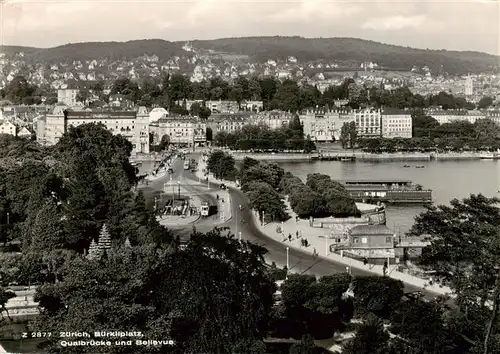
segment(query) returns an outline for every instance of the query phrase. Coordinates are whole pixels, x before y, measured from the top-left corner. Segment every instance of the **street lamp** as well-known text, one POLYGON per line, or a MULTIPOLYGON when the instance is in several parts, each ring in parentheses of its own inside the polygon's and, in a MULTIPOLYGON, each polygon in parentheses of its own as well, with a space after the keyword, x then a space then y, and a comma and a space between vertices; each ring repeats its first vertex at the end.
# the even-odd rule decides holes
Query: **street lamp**
POLYGON ((178 184, 178 198, 180 201, 180 187, 181 183, 179 179, 178 184))
POLYGON ((289 265, 289 248, 287 245, 286 250, 286 260, 287 272, 288 272, 290 268, 289 265))

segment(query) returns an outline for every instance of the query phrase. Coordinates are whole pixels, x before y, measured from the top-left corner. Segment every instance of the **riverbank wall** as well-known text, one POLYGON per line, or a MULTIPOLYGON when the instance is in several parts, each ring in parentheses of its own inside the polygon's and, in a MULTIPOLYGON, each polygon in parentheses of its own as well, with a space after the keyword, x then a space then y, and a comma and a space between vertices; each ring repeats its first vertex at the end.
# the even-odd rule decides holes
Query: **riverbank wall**
POLYGON ((386 162, 397 161, 406 162, 429 161, 433 160, 442 161, 465 160, 480 160, 482 156, 478 153, 413 153, 381 153, 381 154, 358 152, 360 151, 348 152, 302 153, 256 153, 236 151, 230 151, 230 153, 236 161, 242 161, 246 156, 260 161, 265 160, 279 162, 290 162, 295 161, 299 162, 316 161, 333 161, 354 162, 358 161, 365 162, 386 162))
POLYGON ((306 154, 294 153, 250 153, 234 151, 229 151, 235 161, 242 161, 246 157, 261 161, 263 160, 276 161, 297 161, 302 162, 319 160, 319 154, 317 153, 306 154))

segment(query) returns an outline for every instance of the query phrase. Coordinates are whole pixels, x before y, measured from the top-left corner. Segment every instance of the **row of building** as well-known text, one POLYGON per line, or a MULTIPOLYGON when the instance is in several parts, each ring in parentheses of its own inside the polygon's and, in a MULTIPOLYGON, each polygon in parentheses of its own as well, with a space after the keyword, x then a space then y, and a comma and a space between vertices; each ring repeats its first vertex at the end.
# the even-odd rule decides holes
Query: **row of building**
MULTIPOLYGON (((79 111, 62 106, 57 106, 52 113, 38 116, 34 121, 34 131, 39 142, 50 145, 55 144, 69 127, 87 123, 103 123, 113 134, 121 134, 131 141, 134 147, 134 153, 149 153, 150 142, 157 144, 165 134, 170 138, 170 143, 183 146, 204 145, 207 139, 207 129, 211 130, 213 136, 220 132, 234 133, 246 125, 264 125, 272 129, 287 126, 293 118, 293 114, 281 111, 241 112, 230 114, 213 114, 206 120, 190 116, 169 115, 166 110, 157 108, 149 111, 144 107, 129 111, 93 110, 88 109, 79 111)), ((334 110, 308 110, 298 115, 303 126, 304 134, 316 142, 330 142, 339 140, 342 127, 345 123, 355 122, 358 136, 363 137, 412 138, 412 119, 409 112, 389 112, 378 109, 344 110, 338 108, 334 110)), ((479 119, 489 118, 500 125, 500 112, 464 111, 439 111, 435 110, 426 112, 441 124, 461 120, 473 123, 479 119)), ((3 121, 0 127, 0 133, 15 135, 20 131, 12 122, 3 121)))
MULTIPOLYGON (((213 137, 220 132, 233 133, 239 130, 245 125, 265 125, 272 129, 287 126, 294 117, 291 113, 279 111, 261 112, 240 112, 233 114, 215 114, 205 120, 190 116, 175 116, 163 113, 157 109, 149 111, 143 106, 135 110, 124 111, 84 110, 78 111, 62 106, 56 106, 53 112, 36 121, 35 126, 37 140, 44 144, 51 145, 56 144, 69 127, 89 123, 101 123, 114 134, 120 134, 132 142, 134 148, 133 153, 149 153, 150 141, 154 144, 160 141, 163 136, 168 135, 171 144, 189 146, 205 144, 207 139, 207 129, 211 129, 213 137)), ((370 137, 377 137, 381 136, 389 138, 400 137, 409 139, 412 135, 412 123, 410 114, 386 114, 379 110, 372 110, 368 109, 353 111, 309 111, 298 115, 304 129, 304 135, 317 142, 331 142, 340 138, 341 129, 344 123, 355 122, 359 136, 370 137)))

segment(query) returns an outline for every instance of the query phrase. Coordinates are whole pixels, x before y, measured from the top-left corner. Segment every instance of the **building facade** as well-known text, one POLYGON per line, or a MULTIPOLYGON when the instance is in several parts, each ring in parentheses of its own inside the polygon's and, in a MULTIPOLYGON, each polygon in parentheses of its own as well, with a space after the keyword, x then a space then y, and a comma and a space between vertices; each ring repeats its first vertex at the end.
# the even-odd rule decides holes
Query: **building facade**
POLYGON ((259 112, 263 111, 263 101, 245 101, 241 103, 241 109, 243 110, 255 112, 259 112))
POLYGON ((78 105, 77 104, 77 97, 79 90, 77 89, 59 89, 57 93, 58 103, 60 103, 70 107, 78 105))
POLYGON ((166 117, 160 118, 157 122, 150 124, 150 130, 154 135, 154 141, 159 142, 164 135, 168 136, 170 144, 180 146, 203 146, 206 142, 206 133, 207 125, 205 121, 191 117, 176 116, 178 117, 166 117))
POLYGON ((218 132, 234 133, 242 129, 244 125, 250 124, 252 118, 247 114, 214 114, 216 115, 211 115, 207 121, 207 127, 211 129, 214 137, 218 132))
POLYGON ((449 123, 455 121, 467 121, 473 124, 478 120, 487 118, 487 114, 483 112, 476 110, 427 110, 426 114, 437 120, 439 124, 444 124, 449 123))
POLYGON ((56 144, 69 127, 75 127, 82 124, 93 123, 101 123, 111 132, 116 135, 120 134, 132 143, 133 147, 132 154, 143 153, 149 153, 149 115, 145 107, 141 107, 136 111, 72 111, 65 108, 67 107, 57 106, 52 114, 46 116, 44 141, 50 145, 56 144))
POLYGON ((353 112, 358 134, 361 137, 381 137, 382 135, 381 110, 377 109, 363 109, 361 110, 357 110, 353 112))
POLYGON ((238 102, 234 101, 225 101, 221 100, 217 101, 212 100, 210 101, 206 101, 205 104, 206 107, 209 108, 212 113, 223 113, 228 114, 235 113, 239 111, 239 106, 238 102))
POLYGON ((288 126, 290 122, 293 118, 293 114, 287 112, 274 110, 275 111, 263 112, 253 115, 248 119, 248 123, 254 125, 264 125, 272 129, 276 129, 288 126))
POLYGON ((312 141, 321 142, 331 142, 337 140, 339 140, 342 126, 346 123, 354 122, 354 115, 347 110, 324 110, 321 109, 317 110, 308 110, 299 115, 299 119, 303 127, 305 137, 309 136, 312 141))
POLYGON ((382 137, 387 138, 412 138, 412 118, 410 114, 388 114, 384 113, 381 117, 382 127, 382 137))

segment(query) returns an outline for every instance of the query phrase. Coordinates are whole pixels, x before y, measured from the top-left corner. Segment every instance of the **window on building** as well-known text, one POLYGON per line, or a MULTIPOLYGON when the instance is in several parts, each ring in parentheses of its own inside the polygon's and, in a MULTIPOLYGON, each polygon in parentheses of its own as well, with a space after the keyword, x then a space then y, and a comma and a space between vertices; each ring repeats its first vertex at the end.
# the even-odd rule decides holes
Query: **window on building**
POLYGON ((357 244, 359 243, 359 237, 354 237, 353 240, 354 243, 357 244))
POLYGON ((364 236, 361 240, 361 241, 363 244, 367 244, 368 243, 368 239, 365 237, 364 236))
POLYGON ((393 239, 393 238, 389 236, 387 237, 386 238, 386 243, 392 243, 393 239))

